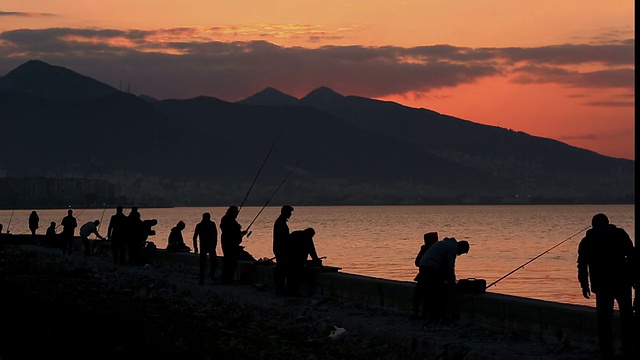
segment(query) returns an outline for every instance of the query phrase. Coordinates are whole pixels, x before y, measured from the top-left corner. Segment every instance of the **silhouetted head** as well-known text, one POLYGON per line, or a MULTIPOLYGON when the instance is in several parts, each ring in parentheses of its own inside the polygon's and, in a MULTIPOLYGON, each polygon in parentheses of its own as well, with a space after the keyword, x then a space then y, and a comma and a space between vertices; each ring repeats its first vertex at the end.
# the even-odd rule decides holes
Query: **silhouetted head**
POLYGON ((38 213, 34 210, 34 212, 33 210, 31 214, 34 215, 38 213))
POLYGON ((116 211, 117 214, 122 214, 123 212, 123 206, 117 206, 116 211))
POLYGON ((56 223, 52 221, 50 224, 50 227, 54 227, 55 228, 56 227, 56 223))
POLYGON ((177 225, 176 226, 178 229, 183 230, 185 227, 186 226, 184 222, 182 221, 178 221, 177 225))
POLYGON ((202 214, 202 220, 203 220, 207 221, 211 219, 211 217, 210 213, 206 212, 202 214))
POLYGON ((231 206, 227 209, 226 213, 227 215, 236 216, 239 214, 239 208, 236 206, 231 206))
POLYGON ((99 225, 100 221, 98 220, 94 220, 93 222, 96 226, 99 225))
POLYGON ((68 210, 68 215, 72 216, 71 215, 73 214, 73 210, 71 209, 68 210))
POLYGON ((459 241, 457 242, 458 248, 458 255, 460 255, 468 253, 470 249, 470 244, 466 241, 459 241))
POLYGON ((430 245, 436 243, 438 240, 438 233, 436 232, 429 232, 424 234, 424 244, 426 245, 430 245))
POLYGON ((285 215, 288 214, 290 215, 293 212, 294 208, 292 206, 288 205, 283 205, 281 209, 281 214, 285 215))
POLYGON ((609 224, 609 220, 607 216, 603 213, 599 213, 599 214, 594 215, 592 219, 592 227, 595 228, 600 228, 605 227, 609 224))
POLYGON ((312 228, 307 228, 304 230, 303 231, 307 236, 312 237, 315 235, 315 230, 312 228))

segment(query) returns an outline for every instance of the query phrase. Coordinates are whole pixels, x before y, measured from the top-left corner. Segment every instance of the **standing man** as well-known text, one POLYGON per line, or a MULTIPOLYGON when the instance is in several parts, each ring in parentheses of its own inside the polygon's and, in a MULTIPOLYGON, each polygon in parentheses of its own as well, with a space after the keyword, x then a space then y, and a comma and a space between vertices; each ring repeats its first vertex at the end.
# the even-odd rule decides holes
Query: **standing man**
POLYGON ((207 254, 209 257, 210 264, 209 275, 210 279, 215 283, 216 279, 217 263, 217 255, 216 250, 218 238, 217 226, 211 219, 210 213, 207 212, 203 213, 201 222, 196 225, 193 236, 193 244, 195 254, 198 254, 199 250, 198 243, 198 236, 200 240, 199 279, 199 284, 203 286, 206 272, 207 254))
POLYGON ((273 253, 276 259, 276 266, 274 269, 274 281, 275 291, 277 295, 284 295, 286 292, 286 260, 286 251, 287 243, 290 232, 287 222, 291 216, 293 211, 293 207, 289 205, 283 205, 279 217, 275 220, 273 230, 273 253))
POLYGON ((107 239, 111 240, 111 245, 114 264, 125 265, 126 249, 126 239, 127 219, 126 215, 124 215, 122 206, 117 206, 115 214, 111 216, 108 227, 107 234, 107 239))
POLYGON ((101 236, 98 232, 97 228, 99 224, 99 220, 95 220, 92 222, 88 222, 83 225, 80 229, 80 236, 83 244, 84 250, 84 255, 87 256, 93 255, 92 254, 90 242, 88 238, 89 235, 94 234, 96 235, 96 237, 102 240, 105 240, 105 238, 101 236))
POLYGON ((39 217, 36 211, 35 210, 31 212, 31 213, 28 220, 29 229, 30 229, 32 235, 32 239, 35 240, 36 231, 39 227, 39 217))
POLYGON ((592 229, 587 230, 586 235, 579 244, 577 264, 578 270, 578 277, 584 298, 589 299, 592 291, 596 296, 596 312, 600 351, 604 359, 614 359, 614 344, 612 328, 613 321, 614 301, 617 301, 620 315, 622 352, 625 359, 635 358, 633 348, 633 311, 632 304, 633 268, 635 264, 633 243, 625 230, 609 223, 609 220, 605 214, 600 213, 592 217, 592 229))
POLYGON ((60 224, 63 228, 63 229, 60 235, 63 241, 64 246, 63 249, 63 253, 71 255, 74 249, 74 233, 77 226, 77 221, 73 214, 73 210, 69 208, 68 215, 63 218, 60 224))
POLYGON ((447 308, 447 301, 450 301, 456 284, 455 263, 457 256, 468 253, 471 245, 466 241, 458 241, 452 237, 446 237, 441 241, 439 241, 430 246, 422 257, 419 262, 421 280, 424 284, 424 290, 423 313, 428 324, 439 324, 443 321, 447 308))
POLYGON ((239 257, 242 247, 240 246, 242 239, 249 232, 246 230, 241 230, 241 226, 236 220, 239 213, 239 208, 236 206, 230 206, 227 210, 225 214, 221 219, 220 223, 221 237, 221 245, 224 258, 223 257, 222 275, 221 273, 222 283, 228 285, 233 284, 234 277, 237 267, 239 257))

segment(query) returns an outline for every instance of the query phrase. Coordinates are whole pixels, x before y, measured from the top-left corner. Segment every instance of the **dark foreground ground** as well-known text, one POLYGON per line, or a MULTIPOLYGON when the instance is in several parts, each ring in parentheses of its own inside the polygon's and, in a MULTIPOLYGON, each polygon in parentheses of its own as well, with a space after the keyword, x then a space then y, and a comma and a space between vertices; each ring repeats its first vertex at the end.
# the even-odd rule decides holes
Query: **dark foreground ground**
POLYGON ((445 360, 548 359, 573 360, 598 358, 594 350, 492 332, 474 323, 461 323, 446 327, 426 327, 408 320, 408 314, 390 312, 356 305, 339 303, 327 298, 304 299, 276 297, 270 290, 254 286, 226 286, 215 284, 197 285, 197 276, 187 268, 115 267, 107 257, 84 257, 80 251, 71 256, 63 256, 58 250, 0 243, 0 360, 27 359, 262 359, 313 360, 438 359, 445 360), (347 328, 347 336, 336 340, 329 336, 335 326, 347 328))

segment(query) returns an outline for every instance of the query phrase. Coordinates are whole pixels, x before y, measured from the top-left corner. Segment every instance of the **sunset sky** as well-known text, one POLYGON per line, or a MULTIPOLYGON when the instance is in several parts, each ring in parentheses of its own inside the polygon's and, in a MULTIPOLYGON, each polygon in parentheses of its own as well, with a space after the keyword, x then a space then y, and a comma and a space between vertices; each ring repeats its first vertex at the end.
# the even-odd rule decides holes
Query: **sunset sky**
POLYGON ((540 0, 527 2, 512 0, 356 0, 352 1, 260 0, 129 0, 88 1, 64 0, 1 0, 0 5, 0 77, 28 60, 37 59, 87 75, 117 88, 121 84, 131 85, 131 92, 161 98, 187 98, 206 95, 229 101, 241 100, 269 86, 300 98, 319 86, 327 86, 344 95, 354 95, 390 100, 412 107, 420 107, 480 123, 503 127, 557 140, 609 156, 634 159, 635 65, 634 1, 628 0, 540 0))

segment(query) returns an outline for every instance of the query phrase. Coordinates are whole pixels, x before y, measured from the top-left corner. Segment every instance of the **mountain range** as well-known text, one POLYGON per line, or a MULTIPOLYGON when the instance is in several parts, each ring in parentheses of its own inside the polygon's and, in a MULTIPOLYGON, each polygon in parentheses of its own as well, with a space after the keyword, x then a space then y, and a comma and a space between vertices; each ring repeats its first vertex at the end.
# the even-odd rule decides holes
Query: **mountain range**
POLYGON ((229 102, 205 96, 188 99, 156 99, 147 95, 136 96, 65 68, 32 59, 0 78, 0 177, 96 178, 113 182, 118 196, 129 199, 156 197, 171 205, 198 206, 240 204, 290 203, 315 205, 336 204, 553 203, 634 203, 635 161, 612 158, 554 140, 498 127, 484 125, 431 111, 357 96, 344 96, 326 87, 320 87, 299 99, 270 87, 239 102, 229 102))

